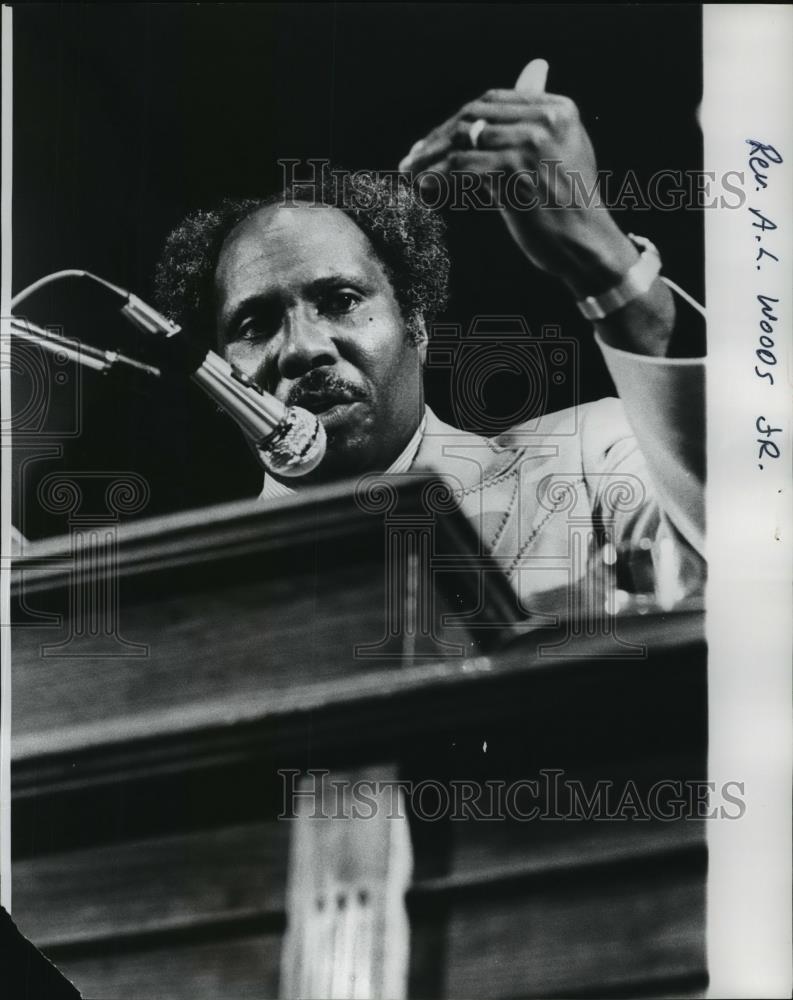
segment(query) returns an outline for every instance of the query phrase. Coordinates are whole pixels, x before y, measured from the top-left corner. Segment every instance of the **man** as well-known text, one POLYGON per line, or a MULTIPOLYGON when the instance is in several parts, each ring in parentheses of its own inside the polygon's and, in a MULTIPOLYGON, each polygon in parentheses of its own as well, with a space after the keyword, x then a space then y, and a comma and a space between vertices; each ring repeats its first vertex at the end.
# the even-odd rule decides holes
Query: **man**
MULTIPOLYGON (((490 555, 499 560, 526 609, 568 613, 575 589, 585 585, 594 568, 617 563, 630 589, 651 592, 669 607, 701 584, 703 450, 701 364, 665 358, 677 318, 671 291, 658 275, 660 259, 649 241, 624 236, 604 207, 583 203, 579 193, 597 183, 592 145, 570 99, 543 91, 548 64, 536 59, 525 69, 514 90, 493 90, 467 105, 414 146, 399 168, 424 178, 468 170, 483 178, 512 176, 522 197, 504 208, 504 220, 519 247, 534 265, 563 282, 590 319, 622 400, 604 400, 544 419, 542 435, 522 426, 492 442, 445 425, 424 404, 422 372, 432 320, 445 303, 448 264, 439 222, 406 187, 393 187, 371 175, 352 175, 345 183, 291 191, 271 199, 223 203, 218 210, 191 215, 170 237, 158 272, 159 301, 175 320, 215 341, 230 362, 278 398, 316 412, 329 437, 326 458, 304 483, 379 472, 395 473, 427 469, 443 473, 490 555), (582 534, 585 559, 572 555, 571 524, 582 534), (532 196, 543 208, 523 211, 532 196)), ((291 488, 267 475, 262 497, 288 496, 291 488)))

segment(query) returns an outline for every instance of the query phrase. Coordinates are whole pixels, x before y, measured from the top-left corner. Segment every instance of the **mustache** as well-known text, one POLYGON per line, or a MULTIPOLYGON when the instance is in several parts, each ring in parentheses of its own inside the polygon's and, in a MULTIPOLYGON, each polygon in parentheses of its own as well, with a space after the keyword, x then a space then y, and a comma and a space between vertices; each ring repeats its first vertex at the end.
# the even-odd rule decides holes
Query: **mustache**
POLYGON ((367 398, 366 392, 358 385, 330 371, 324 371, 317 369, 310 372, 291 387, 287 395, 286 403, 290 406, 302 406, 307 408, 319 402, 326 402, 331 404, 355 402, 367 398))

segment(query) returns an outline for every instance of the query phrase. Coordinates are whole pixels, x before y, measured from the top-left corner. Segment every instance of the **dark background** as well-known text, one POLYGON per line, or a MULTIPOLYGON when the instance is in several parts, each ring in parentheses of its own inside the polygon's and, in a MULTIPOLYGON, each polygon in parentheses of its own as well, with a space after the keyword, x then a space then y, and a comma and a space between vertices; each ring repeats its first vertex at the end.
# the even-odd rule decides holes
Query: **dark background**
MULTIPOLYGON (((279 184, 278 158, 325 157, 346 168, 392 169, 416 139, 489 86, 511 86, 528 59, 543 55, 551 64, 548 89, 574 98, 593 139, 600 167, 646 179, 657 169, 690 170, 701 168, 701 137, 694 114, 701 98, 701 10, 694 5, 292 4, 24 4, 14 8, 14 292, 54 269, 81 266, 150 299, 154 264, 165 236, 186 212, 230 194, 258 194, 279 184)), ((68 530, 64 516, 42 510, 35 488, 52 471, 134 471, 148 479, 152 494, 142 516, 256 494, 262 475, 231 423, 192 385, 161 390, 39 359, 44 401, 31 403, 33 375, 17 358, 13 405, 17 415, 15 523, 29 538, 68 530)), ((545 324, 558 324, 564 337, 579 337, 580 394, 570 399, 569 387, 548 394, 549 410, 614 391, 590 332, 561 287, 526 264, 495 213, 447 214, 453 267, 451 304, 445 318, 466 328, 475 315, 522 315, 535 333, 545 324)), ((622 211, 617 217, 623 229, 648 236, 661 248, 666 274, 702 298, 703 241, 701 212, 622 211)), ((125 333, 72 292, 45 297, 30 306, 30 318, 64 325, 67 333, 116 344, 125 333)), ((442 418, 452 419, 448 370, 428 374, 428 400, 442 418)), ((507 376, 489 386, 507 415, 526 386, 507 376)))

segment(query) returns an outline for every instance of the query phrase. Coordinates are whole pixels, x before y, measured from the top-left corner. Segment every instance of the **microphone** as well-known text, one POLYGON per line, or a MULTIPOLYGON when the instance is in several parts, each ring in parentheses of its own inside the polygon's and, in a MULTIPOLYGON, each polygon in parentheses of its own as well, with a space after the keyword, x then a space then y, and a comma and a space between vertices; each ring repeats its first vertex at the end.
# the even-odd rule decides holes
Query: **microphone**
POLYGON ((145 332, 160 336, 167 352, 166 367, 184 372, 235 420, 253 446, 260 461, 269 471, 281 477, 294 478, 306 475, 317 467, 324 457, 327 445, 325 428, 315 415, 301 407, 285 405, 214 352, 195 345, 185 335, 181 328, 167 319, 135 295, 128 293, 122 312, 129 321, 145 332))
POLYGON ((325 428, 315 415, 302 407, 286 406, 212 351, 208 351, 205 358, 191 378, 235 420, 254 447, 262 464, 274 474, 291 478, 306 475, 318 466, 324 456, 326 448, 325 428))

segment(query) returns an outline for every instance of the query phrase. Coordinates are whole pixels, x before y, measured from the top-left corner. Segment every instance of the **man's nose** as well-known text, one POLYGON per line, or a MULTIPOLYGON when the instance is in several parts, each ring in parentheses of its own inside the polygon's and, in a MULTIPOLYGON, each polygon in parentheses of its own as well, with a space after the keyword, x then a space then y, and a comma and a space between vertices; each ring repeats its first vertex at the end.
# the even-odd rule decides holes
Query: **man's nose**
POLYGON ((279 374, 282 378, 293 380, 299 378, 315 368, 335 364, 339 357, 336 346, 324 321, 302 314, 291 316, 285 320, 284 338, 279 352, 278 361, 279 374))

